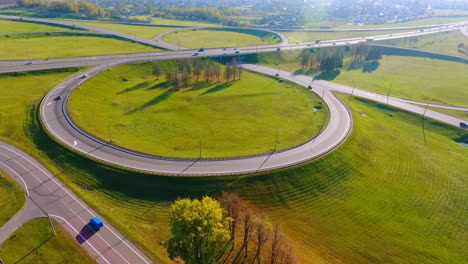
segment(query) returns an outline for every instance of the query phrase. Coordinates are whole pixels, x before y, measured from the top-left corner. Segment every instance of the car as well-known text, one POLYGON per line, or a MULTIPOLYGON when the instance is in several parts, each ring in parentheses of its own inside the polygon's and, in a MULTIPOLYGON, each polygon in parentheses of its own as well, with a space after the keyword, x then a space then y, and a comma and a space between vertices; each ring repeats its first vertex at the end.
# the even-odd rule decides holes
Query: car
POLYGON ((276 50, 279 51, 282 49, 278 47, 276 50))
POLYGON ((204 51, 204 48, 201 48, 197 51, 202 52, 204 51))
POLYGON ((316 40, 315 43, 317 44, 321 42, 321 40, 316 40))
POLYGON ((199 54, 200 53, 196 52, 191 56, 198 56, 199 54))
POLYGON ((241 52, 239 51, 235 51, 236 54, 239 54, 241 52))
POLYGON ((91 217, 89 224, 92 229, 97 230, 98 230, 104 226, 104 223, 97 217, 93 217, 92 219, 91 217))
POLYGON ((279 77, 279 73, 276 73, 275 76, 278 77, 279 77))
POLYGON ((226 50, 228 48, 223 48, 223 50, 226 50))
POLYGON ((308 89, 312 90, 313 88, 313 87, 309 85, 308 88, 308 89))
POLYGON ((371 38, 366 39, 367 42, 373 41, 375 39, 371 38))
POLYGON ((334 43, 333 41, 333 45, 336 45, 335 41, 334 43))
POLYGON ((310 47, 312 45, 310 44, 306 45, 310 47))
POLYGON ((460 122, 459 125, 461 128, 468 129, 468 124, 464 122, 460 122))
POLYGON ((80 77, 83 79, 89 77, 89 75, 87 74, 85 74, 80 77))
POLYGON ((31 61, 29 61, 24 64, 25 65, 32 65, 34 63, 31 61))
POLYGON ((58 97, 54 98, 54 101, 58 101, 61 100, 61 96, 56 96, 58 97))

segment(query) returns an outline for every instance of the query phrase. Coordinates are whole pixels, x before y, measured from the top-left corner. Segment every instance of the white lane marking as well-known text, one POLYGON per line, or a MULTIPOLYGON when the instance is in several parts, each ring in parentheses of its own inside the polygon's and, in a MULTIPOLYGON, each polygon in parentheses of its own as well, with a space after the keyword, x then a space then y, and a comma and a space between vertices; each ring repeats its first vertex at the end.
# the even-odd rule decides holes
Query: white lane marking
MULTIPOLYGON (((24 156, 14 150, 9 148, 5 146, 0 145, 0 147, 7 149, 25 160, 31 164, 43 173, 52 181, 56 184, 65 192, 75 201, 85 209, 90 215, 96 215, 89 210, 89 208, 85 206, 78 200, 80 198, 75 198, 70 192, 61 185, 52 177, 45 171, 40 167, 35 164, 29 160, 24 156)), ((147 261, 127 243, 124 240, 124 238, 120 238, 113 230, 106 226, 103 227, 106 228, 116 237, 128 247, 133 252, 145 262, 145 263, 149 264, 151 263, 147 261)), ((122 257, 119 252, 118 252, 103 238, 98 234, 96 234, 100 237, 105 241, 108 246, 112 248, 122 259, 128 263, 125 258, 122 257)), ((82 219, 78 214, 71 209, 72 208, 66 207, 71 211, 77 216, 85 223, 88 223, 82 219)), ((17 160, 11 159, 26 170, 28 171, 24 166, 16 161, 17 160)), ((33 173, 32 175, 41 183, 42 183, 33 173)), ((60 198, 59 200, 66 206, 68 206, 60 198)), ((46 185, 45 187, 52 192, 46 185)), ((12 158, 4 154, 2 154, 10 158, 12 158)))
POLYGON ((47 106, 53 103, 51 102, 50 102, 46 104, 47 106))
MULTIPOLYGON (((2 162, 0 162, 0 164, 1 164, 5 167, 12 171, 23 183, 25 187, 27 196, 28 197, 30 196, 29 193, 28 187, 26 183, 23 178, 10 167, 4 163, 2 162)), ((9 158, 8 155, 7 157, 9 158)))
POLYGON ((55 215, 50 214, 49 216, 58 218, 60 219, 70 226, 85 242, 86 243, 103 259, 106 263, 110 264, 110 262, 95 248, 94 247, 87 239, 83 237, 80 232, 71 225, 67 220, 62 217, 55 215))
POLYGON ((75 139, 74 142, 74 146, 77 146, 78 143, 75 139))

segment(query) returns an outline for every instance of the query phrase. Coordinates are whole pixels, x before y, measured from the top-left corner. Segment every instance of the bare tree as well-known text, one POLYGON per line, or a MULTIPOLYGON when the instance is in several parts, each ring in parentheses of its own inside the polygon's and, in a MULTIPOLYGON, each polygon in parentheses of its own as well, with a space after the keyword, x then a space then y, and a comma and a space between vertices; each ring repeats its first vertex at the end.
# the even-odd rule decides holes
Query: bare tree
POLYGON ((257 217, 255 222, 254 220, 254 225, 256 237, 257 247, 256 253, 251 263, 253 264, 256 259, 258 264, 262 263, 261 262, 260 260, 261 258, 261 252, 267 241, 269 237, 271 228, 269 222, 265 221, 262 217, 257 217))
POLYGON ((198 82, 200 76, 202 72, 202 65, 200 60, 195 60, 193 63, 193 71, 195 76, 196 76, 198 82))
POLYGON ((157 80, 159 80, 161 73, 162 75, 162 70, 159 64, 160 63, 154 63, 153 66, 153 76, 154 74, 157 78, 157 80))
POLYGON ((271 259, 270 264, 277 264, 277 259, 279 254, 280 246, 280 236, 279 229, 277 224, 276 223, 273 229, 272 243, 271 252, 271 259))
POLYGON ((247 258, 248 254, 248 246, 250 241, 252 237, 253 218, 254 218, 253 212, 250 208, 246 207, 243 211, 243 232, 243 241, 241 247, 232 263, 237 263, 238 260, 242 252, 244 252, 244 259, 247 258))

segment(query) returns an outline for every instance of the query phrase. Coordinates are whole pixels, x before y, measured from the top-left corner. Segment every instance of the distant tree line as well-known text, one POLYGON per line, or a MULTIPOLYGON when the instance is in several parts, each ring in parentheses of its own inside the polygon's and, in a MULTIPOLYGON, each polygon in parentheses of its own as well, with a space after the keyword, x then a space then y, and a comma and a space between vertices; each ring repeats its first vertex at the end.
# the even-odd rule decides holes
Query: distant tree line
POLYGON ((60 0, 56 1, 34 0, 18 0, 17 4, 19 7, 30 8, 35 8, 40 10, 40 11, 61 13, 68 14, 74 14, 78 16, 82 16, 94 18, 101 18, 107 16, 107 12, 103 9, 96 5, 86 1, 60 0))
POLYGON ((280 230, 279 226, 269 220, 238 195, 234 193, 223 192, 218 201, 210 197, 204 197, 200 200, 196 199, 178 199, 171 207, 171 229, 172 237, 166 244, 170 258, 174 260, 180 259, 186 264, 208 264, 221 263, 225 264, 242 263, 296 264, 298 260, 295 254, 294 249, 280 230))
POLYGON ((242 70, 241 66, 235 58, 231 62, 227 63, 223 70, 220 64, 210 60, 199 59, 185 60, 178 61, 176 67, 164 70, 159 62, 153 62, 153 75, 159 80, 162 76, 176 88, 186 87, 193 83, 193 81, 216 82, 222 81, 229 82, 240 80, 242 76, 242 70))
POLYGON ((187 8, 171 7, 158 9, 155 13, 154 16, 170 19, 177 19, 195 21, 203 21, 227 25, 234 26, 238 24, 238 22, 228 17, 230 15, 229 8, 201 8, 195 7, 187 8))

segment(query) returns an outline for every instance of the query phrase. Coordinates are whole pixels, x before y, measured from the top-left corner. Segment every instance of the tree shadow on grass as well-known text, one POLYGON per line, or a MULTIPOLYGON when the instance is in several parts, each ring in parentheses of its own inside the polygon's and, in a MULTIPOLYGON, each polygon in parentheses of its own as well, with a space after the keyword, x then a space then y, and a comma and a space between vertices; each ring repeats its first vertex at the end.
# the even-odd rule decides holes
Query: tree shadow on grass
POLYGON ((170 89, 155 97, 149 101, 125 113, 127 115, 133 114, 137 112, 145 109, 152 106, 156 105, 169 98, 175 90, 174 89, 170 89))
POLYGON ((234 83, 232 82, 227 82, 223 83, 222 83, 215 86, 202 93, 200 96, 201 96, 217 92, 221 91, 229 87, 234 83))
POLYGON ((157 84, 146 89, 147 90, 164 89, 171 87, 171 82, 169 81, 163 81, 165 82, 161 82, 157 84))
POLYGON ((142 89, 146 87, 151 84, 151 83, 157 81, 155 80, 151 81, 147 81, 140 83, 116 93, 118 95, 119 95, 130 92, 140 89, 142 89))
POLYGON ((209 82, 203 81, 197 81, 196 83, 192 85, 192 87, 188 90, 186 91, 196 91, 209 87, 213 85, 214 84, 209 82))
POLYGON ((333 80, 342 72, 339 70, 332 70, 334 71, 321 72, 318 76, 317 74, 316 78, 323 80, 329 80, 327 81, 333 80))
POLYGON ((362 71, 367 73, 372 72, 376 70, 377 70, 380 65, 380 62, 378 61, 371 61, 363 64, 363 66, 362 71))

